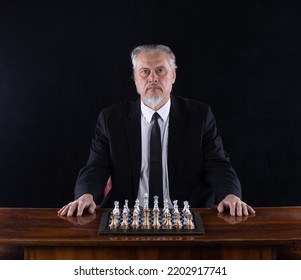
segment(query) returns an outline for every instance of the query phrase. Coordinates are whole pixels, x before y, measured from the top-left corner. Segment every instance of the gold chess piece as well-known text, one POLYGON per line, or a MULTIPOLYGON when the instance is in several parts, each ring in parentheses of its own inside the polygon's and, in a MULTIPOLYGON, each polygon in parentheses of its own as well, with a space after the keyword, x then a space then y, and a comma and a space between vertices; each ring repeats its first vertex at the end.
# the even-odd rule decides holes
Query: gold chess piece
POLYGON ((177 229, 181 229, 183 225, 182 224, 182 223, 180 219, 180 213, 177 213, 177 217, 175 223, 176 230, 177 229))
POLYGON ((133 220, 131 225, 133 229, 138 229, 139 225, 138 221, 138 217, 135 211, 133 214, 133 220))
POLYGON ((149 217, 149 209, 144 209, 144 219, 143 226, 145 229, 149 229, 150 228, 149 217))
POLYGON ((169 212, 166 214, 166 219, 165 223, 164 227, 165 225, 165 228, 170 229, 172 228, 171 215, 169 212))
POLYGON ((193 214, 189 213, 187 218, 187 222, 186 227, 189 229, 194 229, 195 228, 192 220, 192 215, 193 214))
POLYGON ((110 229, 116 229, 118 226, 117 215, 116 214, 112 214, 112 220, 109 226, 110 229))
POLYGON ((127 217, 127 213, 125 211, 123 214, 123 219, 121 223, 121 227, 124 229, 127 229, 128 227, 127 217))
POLYGON ((157 210, 153 210, 154 219, 153 224, 153 228, 158 229, 160 228, 159 217, 159 211, 157 210))

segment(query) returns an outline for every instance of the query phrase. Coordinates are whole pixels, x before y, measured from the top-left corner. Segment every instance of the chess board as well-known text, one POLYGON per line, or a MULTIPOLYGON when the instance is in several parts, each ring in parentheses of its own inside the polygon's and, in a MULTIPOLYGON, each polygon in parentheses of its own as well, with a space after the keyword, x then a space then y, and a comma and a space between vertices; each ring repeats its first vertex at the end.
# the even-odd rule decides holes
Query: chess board
POLYGON ((205 234, 203 224, 199 213, 197 212, 191 211, 192 216, 192 220, 193 226, 191 227, 185 225, 187 217, 181 214, 180 217, 180 221, 183 226, 179 228, 175 225, 177 220, 173 215, 171 218, 171 226, 168 227, 164 226, 165 217, 162 211, 158 216, 159 225, 158 229, 153 226, 154 216, 151 210, 149 213, 149 225, 147 228, 145 225, 145 217, 142 211, 137 217, 138 227, 132 227, 133 219, 133 213, 131 212, 128 214, 127 219, 128 226, 123 228, 122 223, 123 219, 122 214, 115 218, 117 222, 115 228, 109 227, 112 223, 112 211, 105 211, 102 215, 98 233, 99 235, 104 234, 205 234))

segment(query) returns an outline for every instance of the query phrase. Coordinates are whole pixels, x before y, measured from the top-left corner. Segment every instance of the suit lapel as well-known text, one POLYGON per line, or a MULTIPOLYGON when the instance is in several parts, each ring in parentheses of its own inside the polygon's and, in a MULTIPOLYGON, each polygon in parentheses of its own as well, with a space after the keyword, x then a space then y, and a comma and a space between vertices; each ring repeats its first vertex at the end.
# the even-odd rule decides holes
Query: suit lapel
POLYGON ((169 125, 168 148, 168 163, 169 183, 169 187, 172 191, 174 180, 174 176, 177 162, 184 131, 185 127, 186 119, 186 115, 182 111, 177 99, 175 96, 171 95, 171 104, 169 120, 169 125))
POLYGON ((140 102, 140 98, 133 103, 132 103, 128 117, 124 124, 127 136, 128 146, 130 159, 132 167, 132 173, 134 185, 133 193, 137 194, 138 192, 140 175, 141 165, 141 115, 140 102))

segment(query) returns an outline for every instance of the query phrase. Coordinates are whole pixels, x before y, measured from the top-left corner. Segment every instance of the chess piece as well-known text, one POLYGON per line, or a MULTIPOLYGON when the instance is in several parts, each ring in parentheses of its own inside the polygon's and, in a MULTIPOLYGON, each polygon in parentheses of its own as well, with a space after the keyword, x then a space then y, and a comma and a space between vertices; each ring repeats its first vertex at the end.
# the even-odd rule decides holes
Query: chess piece
POLYGON ((179 211, 176 215, 175 225, 176 229, 180 229, 184 226, 183 225, 180 219, 180 214, 179 211))
POLYGON ((121 227, 124 229, 127 229, 128 227, 127 216, 127 212, 125 211, 123 211, 123 215, 122 213, 123 219, 121 223, 121 227))
POLYGON ((154 209, 153 212, 153 216, 154 220, 153 223, 153 227, 154 229, 158 229, 160 228, 159 215, 159 211, 158 209, 154 209))
POLYGON ((148 229, 150 228, 149 217, 149 213, 150 213, 149 209, 145 209, 143 210, 144 216, 143 227, 144 229, 148 229))
POLYGON ((134 210, 133 216, 133 220, 131 226, 134 230, 138 229, 139 227, 138 216, 136 212, 134 210))
POLYGON ((118 219, 116 214, 114 212, 112 215, 112 219, 110 224, 109 227, 111 229, 116 229, 118 226, 118 219))
POLYGON ((149 196, 146 192, 143 197, 144 199, 144 204, 143 209, 146 210, 147 209, 148 211, 149 207, 149 196))
POLYGON ((159 205, 158 207, 159 203, 158 201, 159 197, 158 196, 154 196, 154 204, 153 211, 157 210, 159 213, 159 205))
POLYGON ((140 213, 139 199, 136 199, 135 202, 133 213, 136 213, 137 217, 140 213))
POLYGON ((192 215, 190 212, 187 217, 187 221, 186 228, 189 229, 194 229, 195 228, 192 220, 192 215))
POLYGON ((112 214, 117 216, 117 218, 120 214, 119 203, 119 201, 114 201, 114 208, 112 212, 112 214))
POLYGON ((182 212, 182 213, 184 216, 189 213, 186 212, 189 210, 189 206, 188 201, 184 201, 184 206, 182 212))
POLYGON ((166 214, 166 217, 164 227, 168 229, 171 229, 172 228, 171 215, 169 212, 166 214))
POLYGON ((164 206, 163 210, 162 210, 164 215, 166 216, 167 212, 168 214, 169 212, 168 200, 164 200, 164 206))
POLYGON ((125 210, 128 216, 130 212, 130 210, 128 206, 128 200, 125 200, 125 202, 123 210, 124 212, 125 210))
POLYGON ((176 220, 178 214, 180 214, 179 211, 177 203, 177 200, 174 200, 173 203, 173 216, 176 220))

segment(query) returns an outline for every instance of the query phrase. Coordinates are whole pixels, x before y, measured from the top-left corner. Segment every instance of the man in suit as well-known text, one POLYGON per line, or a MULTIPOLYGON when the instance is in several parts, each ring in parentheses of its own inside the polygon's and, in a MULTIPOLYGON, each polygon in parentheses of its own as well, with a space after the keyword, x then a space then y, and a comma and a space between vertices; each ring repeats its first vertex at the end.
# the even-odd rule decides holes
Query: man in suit
POLYGON ((183 205, 183 201, 188 201, 191 207, 212 207, 216 205, 219 212, 229 209, 231 216, 242 216, 255 213, 252 207, 241 200, 241 186, 236 174, 223 147, 222 141, 217 129, 213 113, 208 105, 170 94, 176 78, 176 67, 175 56, 168 46, 160 45, 143 45, 134 49, 131 54, 135 84, 140 98, 134 102, 128 101, 103 109, 100 113, 97 123, 95 136, 91 144, 90 154, 87 163, 80 171, 75 188, 75 200, 66 205, 59 210, 59 214, 70 216, 74 214, 81 216, 84 210, 94 213, 97 203, 102 207, 107 207, 111 208, 116 200, 122 202, 127 199, 129 204, 133 206, 138 197, 142 207, 144 193, 153 194, 153 185, 149 183, 150 169, 150 140, 151 130, 154 124, 153 114, 157 111, 161 136, 162 162, 160 169, 162 181, 160 202, 166 201, 171 208, 173 200, 178 200, 179 205, 183 205), (104 189, 109 177, 113 183, 108 195, 104 196, 104 189))

